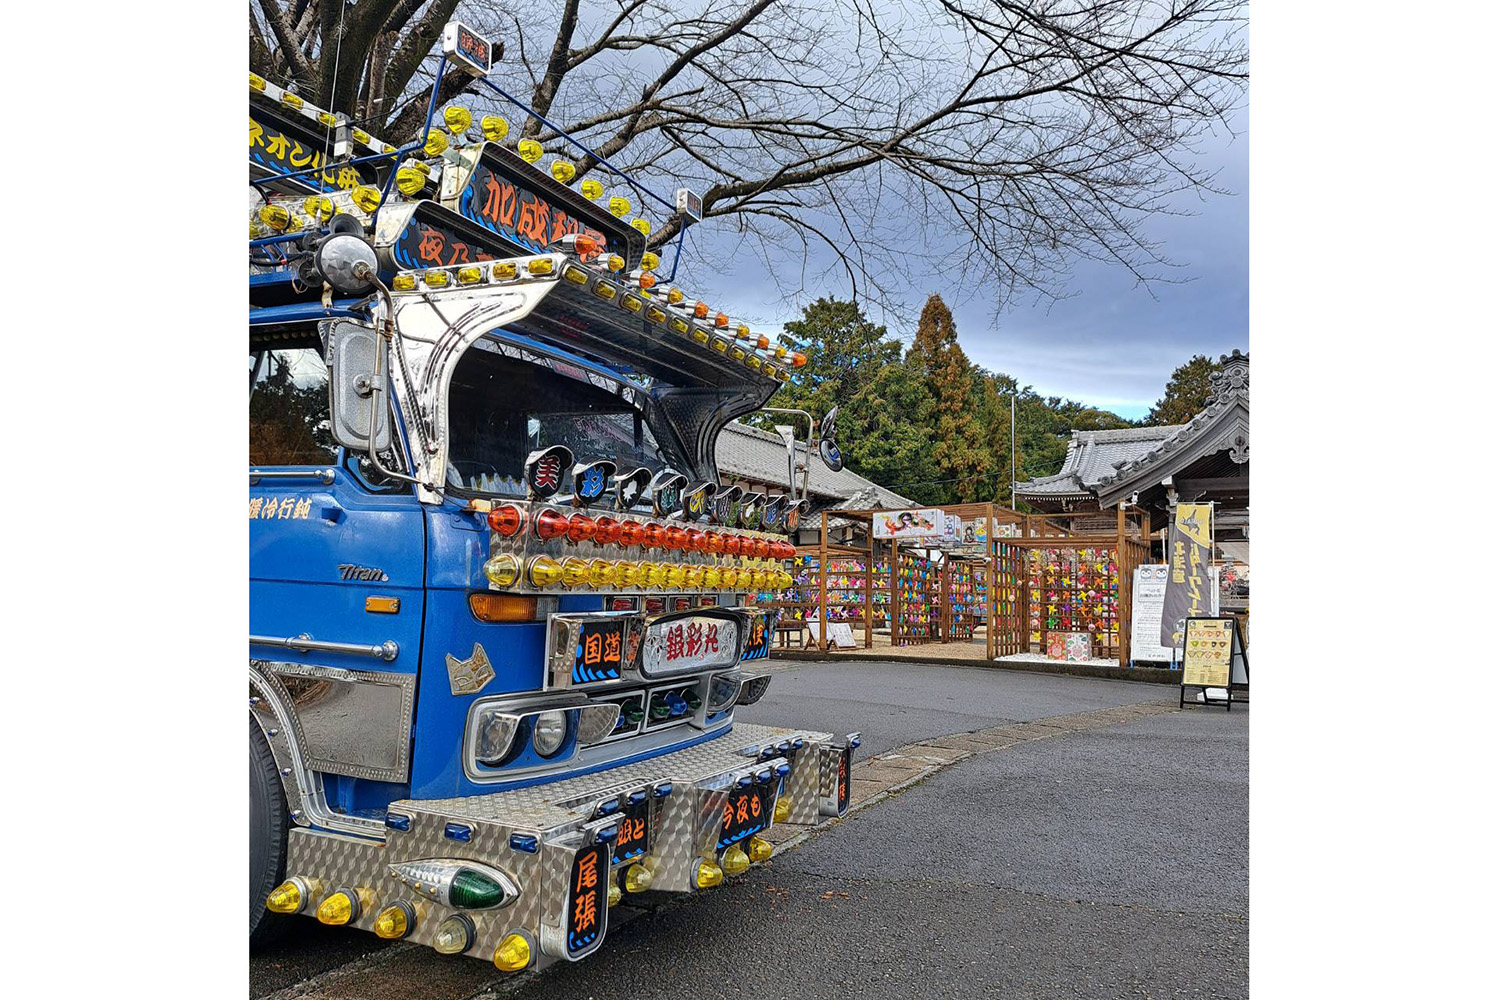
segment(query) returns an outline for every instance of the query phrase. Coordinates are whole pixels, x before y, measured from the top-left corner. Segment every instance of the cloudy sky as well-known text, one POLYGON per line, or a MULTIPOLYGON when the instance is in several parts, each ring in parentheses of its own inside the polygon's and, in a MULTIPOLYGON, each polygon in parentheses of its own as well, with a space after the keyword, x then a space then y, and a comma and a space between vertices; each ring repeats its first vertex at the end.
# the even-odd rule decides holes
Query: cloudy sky
MULTIPOLYGON (((948 275, 935 275, 929 288, 913 292, 914 316, 928 291, 939 291, 954 309, 961 343, 971 359, 987 368, 1010 373, 1045 396, 1058 394, 1138 419, 1158 399, 1172 370, 1198 352, 1214 358, 1235 348, 1248 350, 1248 139, 1246 115, 1242 110, 1231 124, 1235 133, 1201 140, 1199 163, 1218 172, 1217 183, 1229 196, 1182 194, 1173 205, 1177 215, 1155 217, 1149 222, 1148 234, 1162 241, 1164 255, 1181 266, 1171 272, 1175 283, 1140 288, 1128 272, 1103 264, 1079 262, 1064 300, 1044 303, 1021 300, 997 316, 993 302, 954 287, 948 275)), ((689 288, 734 315, 773 329, 801 312, 778 301, 760 262, 708 223, 692 231, 697 252, 731 262, 727 267, 693 266, 689 288)), ((890 332, 909 341, 912 331, 892 322, 890 332)))

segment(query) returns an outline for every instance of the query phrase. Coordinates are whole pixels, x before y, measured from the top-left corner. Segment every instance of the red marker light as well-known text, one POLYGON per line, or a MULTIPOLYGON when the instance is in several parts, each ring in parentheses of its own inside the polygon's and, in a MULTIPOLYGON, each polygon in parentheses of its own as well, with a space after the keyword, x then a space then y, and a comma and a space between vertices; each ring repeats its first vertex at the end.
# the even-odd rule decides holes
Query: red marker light
POLYGON ((685 547, 690 550, 698 552, 705 552, 708 548, 708 537, 706 533, 700 530, 694 529, 687 529, 685 533, 685 547))
POLYGON ((569 520, 568 537, 571 541, 576 543, 594 538, 596 534, 596 525, 593 519, 581 513, 575 513, 569 520))
POLYGON ((651 521, 645 525, 643 533, 643 544, 648 548, 660 548, 664 547, 665 531, 662 525, 651 521))
POLYGON ((723 534, 718 532, 705 532, 705 543, 708 551, 713 554, 723 554, 725 551, 725 539, 723 534))
POLYGON ((488 514, 487 519, 489 526, 492 530, 505 537, 514 536, 523 526, 525 519, 524 515, 518 507, 512 504, 506 504, 495 508, 488 514))
POLYGON ((619 543, 621 534, 622 524, 614 519, 607 516, 601 516, 595 520, 594 542, 601 545, 619 543))
POLYGON ((751 540, 747 540, 751 548, 751 555, 757 558, 764 558, 768 556, 770 543, 766 539, 760 538, 751 540))
POLYGON ((645 528, 640 522, 630 521, 621 522, 619 533, 619 545, 624 546, 634 546, 642 544, 645 528))
POLYGON ((686 548, 687 536, 685 529, 677 526, 671 526, 665 529, 664 538, 664 546, 670 550, 680 550, 686 548))
POLYGON ((727 534, 723 536, 724 544, 724 554, 732 556, 740 555, 741 551, 741 540, 738 536, 731 534, 727 534))
POLYGON ((548 540, 560 537, 569 531, 569 523, 567 518, 556 510, 550 509, 545 509, 536 516, 535 523, 536 534, 540 539, 548 540))

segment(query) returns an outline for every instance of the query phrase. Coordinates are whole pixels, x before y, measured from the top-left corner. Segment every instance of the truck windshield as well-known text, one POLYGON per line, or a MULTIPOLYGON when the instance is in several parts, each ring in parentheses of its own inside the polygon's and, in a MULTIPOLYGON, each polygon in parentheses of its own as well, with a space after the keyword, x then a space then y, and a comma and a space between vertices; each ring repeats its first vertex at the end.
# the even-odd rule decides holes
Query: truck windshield
POLYGON ((469 491, 518 497, 524 496, 523 467, 529 452, 556 445, 566 445, 580 462, 610 459, 623 471, 642 466, 655 472, 665 468, 684 469, 680 456, 663 448, 651 426, 650 401, 645 392, 618 384, 557 360, 542 364, 503 355, 490 341, 481 340, 457 364, 450 388, 450 437, 448 485, 469 491))

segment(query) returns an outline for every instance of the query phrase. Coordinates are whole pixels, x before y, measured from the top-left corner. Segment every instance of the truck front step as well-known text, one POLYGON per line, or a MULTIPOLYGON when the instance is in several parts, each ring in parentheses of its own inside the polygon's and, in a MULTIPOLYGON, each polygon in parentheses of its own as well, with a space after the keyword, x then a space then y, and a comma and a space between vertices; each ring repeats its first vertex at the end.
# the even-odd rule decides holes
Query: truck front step
POLYGON ((740 724, 723 738, 596 774, 487 795, 393 802, 387 811, 385 843, 311 829, 293 829, 288 836, 287 882, 267 902, 274 910, 315 915, 325 922, 352 926, 434 947, 443 952, 493 960, 504 972, 543 967, 557 960, 579 960, 603 944, 609 907, 627 892, 689 892, 711 887, 771 854, 763 834, 778 822, 810 824, 848 808, 848 757, 859 738, 740 724))

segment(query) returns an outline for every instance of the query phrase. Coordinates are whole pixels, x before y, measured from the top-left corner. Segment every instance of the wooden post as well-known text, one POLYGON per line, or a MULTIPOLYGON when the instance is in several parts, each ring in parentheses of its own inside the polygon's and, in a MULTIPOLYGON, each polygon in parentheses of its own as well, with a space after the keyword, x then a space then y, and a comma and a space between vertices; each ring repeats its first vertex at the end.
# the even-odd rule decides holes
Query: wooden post
POLYGON ((863 590, 865 621, 865 649, 872 648, 873 640, 873 601, 874 578, 876 563, 876 542, 873 531, 873 516, 872 514, 867 535, 867 541, 869 545, 869 555, 866 561, 866 567, 863 590))
POLYGON ((992 661, 996 658, 997 597, 996 592, 996 550, 994 516, 994 505, 991 501, 986 508, 986 553, 987 605, 986 609, 987 633, 986 644, 987 660, 992 661))
POLYGON ((899 565, 899 539, 893 537, 890 541, 890 570, 888 583, 891 598, 890 625, 891 643, 893 648, 897 647, 900 633, 900 625, 901 609, 898 600, 898 590, 897 581, 899 565))
POLYGON ((940 619, 936 624, 934 639, 941 643, 951 641, 952 589, 951 582, 952 562, 945 557, 939 576, 938 614, 940 619))

